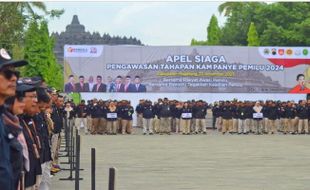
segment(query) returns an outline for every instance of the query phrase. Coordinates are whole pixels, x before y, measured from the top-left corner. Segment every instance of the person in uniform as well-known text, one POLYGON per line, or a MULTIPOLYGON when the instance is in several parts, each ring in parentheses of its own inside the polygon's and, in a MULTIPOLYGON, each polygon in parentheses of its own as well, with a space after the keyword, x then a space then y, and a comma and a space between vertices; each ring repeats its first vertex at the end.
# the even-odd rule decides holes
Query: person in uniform
POLYGON ((154 116, 153 124, 154 130, 152 130, 156 133, 159 133, 160 131, 160 123, 159 108, 161 104, 162 106, 162 102, 163 102, 161 98, 159 98, 157 102, 154 102, 154 106, 155 118, 154 116))
POLYGON ((183 129, 182 134, 185 135, 190 135, 190 125, 192 117, 193 110, 189 106, 189 102, 184 102, 183 108, 181 110, 181 118, 180 123, 182 127, 181 128, 183 129))
POLYGON ((13 189, 20 189, 24 188, 21 182, 24 178, 24 171, 29 171, 29 160, 28 149, 27 145, 20 122, 19 118, 17 116, 24 113, 25 104, 24 100, 25 92, 35 88, 32 86, 23 84, 22 82, 17 84, 16 92, 16 96, 12 96, 5 100, 5 104, 6 110, 2 115, 3 121, 5 125, 5 131, 8 136, 10 148, 10 161, 12 168, 13 179, 12 182, 13 189))
POLYGON ((143 119, 143 133, 145 136, 148 132, 150 134, 148 135, 153 135, 153 118, 155 117, 155 113, 154 106, 153 106, 151 101, 150 100, 146 100, 143 105, 142 113, 143 119))
POLYGON ((123 135, 127 133, 127 134, 131 134, 132 132, 132 121, 133 117, 132 116, 134 112, 134 110, 129 101, 122 100, 122 106, 119 108, 121 120, 121 134, 123 134, 123 135))
POLYGON ((99 100, 99 103, 97 99, 94 99, 93 102, 93 104, 90 109, 91 109, 91 115, 93 124, 91 129, 90 134, 94 135, 99 134, 101 135, 105 133, 105 130, 104 130, 106 123, 104 116, 104 111, 103 107, 104 105, 102 100, 99 100))
POLYGON ((232 127, 231 128, 232 124, 232 111, 233 111, 230 105, 230 102, 228 101, 226 101, 222 109, 223 126, 222 127, 222 134, 225 134, 227 132, 231 132, 229 131, 232 127))
POLYGON ((280 113, 279 114, 279 110, 278 107, 277 107, 275 102, 272 102, 270 107, 267 109, 269 109, 268 112, 268 133, 271 134, 275 134, 277 132, 276 121, 280 113))
POLYGON ((195 125, 195 134, 198 134, 200 130, 200 128, 204 135, 205 134, 207 133, 206 128, 206 122, 207 108, 203 101, 201 100, 199 100, 195 106, 193 108, 193 116, 195 119, 196 124, 195 125))
POLYGON ((283 133, 285 134, 289 133, 291 134, 295 134, 294 124, 295 122, 296 112, 296 108, 294 107, 293 106, 292 102, 289 101, 287 104, 287 105, 284 109, 284 128, 283 133))
POLYGON ((63 101, 63 96, 59 95, 58 95, 57 99, 54 105, 52 105, 52 109, 51 118, 54 124, 53 133, 51 141, 52 147, 52 160, 53 158, 52 170, 54 170, 54 168, 60 169, 60 167, 58 163, 58 155, 60 147, 61 141, 61 135, 60 137, 62 126, 63 128, 63 105, 64 99, 63 101))
POLYGON ((238 120, 238 134, 246 134, 248 133, 248 129, 246 123, 246 114, 247 108, 246 110, 245 104, 244 102, 240 102, 239 106, 237 110, 237 115, 236 113, 238 120))
POLYGON ((302 134, 303 133, 308 134, 309 132, 308 122, 309 116, 309 109, 306 105, 306 101, 305 100, 301 100, 296 110, 297 114, 296 114, 298 118, 298 134, 302 134))
POLYGON ((254 106, 251 101, 247 101, 246 103, 245 101, 245 107, 246 111, 245 114, 246 120, 246 124, 247 134, 250 133, 254 133, 253 120, 253 106, 254 106))
POLYGON ((88 108, 85 103, 85 100, 81 100, 81 103, 77 106, 75 111, 76 115, 76 119, 75 124, 78 131, 80 132, 81 124, 83 124, 85 134, 89 133, 88 132, 87 126, 87 122, 88 108))
POLYGON ((174 107, 172 112, 173 118, 173 124, 175 129, 175 133, 178 134, 178 133, 183 131, 180 124, 181 112, 181 111, 183 107, 183 102, 176 101, 176 105, 174 107))
POLYGON ((239 103, 237 101, 233 101, 232 104, 232 128, 231 133, 237 133, 238 131, 238 119, 237 110, 239 106, 239 103))
POLYGON ((170 135, 171 131, 171 107, 170 107, 168 98, 164 98, 164 102, 160 105, 159 104, 158 111, 158 115, 160 118, 160 134, 166 133, 170 135))
POLYGON ((38 189, 40 185, 42 172, 40 156, 40 152, 42 148, 41 143, 40 136, 36 128, 37 123, 34 118, 38 113, 37 100, 37 96, 36 89, 34 88, 25 92, 25 97, 24 99, 25 103, 24 114, 19 116, 20 122, 23 128, 23 132, 25 137, 28 149, 29 161, 29 170, 25 174, 25 186, 26 190, 38 189))
POLYGON ((17 61, 12 60, 10 55, 6 51, 5 49, 1 48, 0 51, 0 188, 3 190, 10 190, 14 189, 13 179, 12 168, 10 160, 10 149, 9 140, 5 131, 5 126, 3 122, 3 116, 2 116, 5 111, 4 103, 7 98, 15 95, 16 87, 16 83, 19 76, 19 72, 15 70, 15 67, 19 67, 28 64, 28 62, 23 60, 17 61))
POLYGON ((222 130, 223 120, 222 113, 223 115, 223 103, 221 100, 218 105, 218 107, 217 105, 214 109, 214 112, 215 110, 217 114, 216 117, 216 123, 215 125, 218 131, 221 131, 222 130))
POLYGON ((142 128, 143 126, 143 114, 142 116, 143 109, 143 105, 145 100, 141 99, 140 101, 139 99, 139 104, 137 105, 135 109, 137 121, 137 127, 142 128))
POLYGON ((39 189, 49 190, 51 187, 51 181, 50 174, 52 157, 51 156, 50 138, 48 126, 48 122, 46 116, 46 111, 51 108, 51 99, 44 87, 39 87, 36 89, 38 100, 37 108, 38 110, 38 114, 33 118, 36 128, 38 135, 39 133, 41 147, 40 152, 40 160, 42 172, 42 176, 40 186, 39 184, 39 189))
POLYGON ((107 124, 108 134, 112 135, 116 135, 117 134, 117 130, 118 124, 117 126, 118 119, 117 121, 118 117, 118 110, 115 102, 113 101, 112 100, 109 104, 108 108, 107 109, 107 124))
POLYGON ((260 102, 258 100, 255 104, 255 106, 253 108, 253 115, 254 129, 256 134, 258 135, 262 134, 263 126, 263 115, 262 110, 263 112, 263 107, 262 107, 260 102), (254 115, 255 114, 257 115, 254 115))

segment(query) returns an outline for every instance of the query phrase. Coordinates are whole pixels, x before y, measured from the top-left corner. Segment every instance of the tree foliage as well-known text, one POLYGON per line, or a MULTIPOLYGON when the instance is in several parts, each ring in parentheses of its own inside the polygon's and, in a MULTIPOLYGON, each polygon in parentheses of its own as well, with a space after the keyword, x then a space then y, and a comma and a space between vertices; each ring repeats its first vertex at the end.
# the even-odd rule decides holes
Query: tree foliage
POLYGON ((43 2, 1 2, 0 5, 0 46, 12 51, 14 45, 23 46, 24 40, 24 34, 30 22, 34 20, 40 20, 45 19, 45 17, 51 18, 58 17, 65 11, 63 10, 48 10, 43 2), (38 13, 37 14, 38 10, 43 13, 43 15, 38 13))
POLYGON ((259 46, 260 44, 259 38, 257 33, 256 28, 253 22, 251 22, 247 36, 248 46, 259 46))
POLYGON ((248 45, 248 33, 251 22, 255 23, 256 30, 259 37, 260 45, 265 46, 310 46, 310 2, 277 2, 273 3, 257 2, 225 2, 218 7, 218 11, 226 17, 226 22, 220 28, 221 33, 219 43, 221 45, 237 45, 244 46, 248 45))
POLYGON ((25 59, 30 63, 23 69, 23 76, 38 76, 42 77, 47 84, 54 87, 58 89, 62 89, 63 83, 63 73, 61 68, 57 61, 53 51, 54 45, 54 39, 49 36, 48 26, 46 21, 42 21, 39 23, 36 21, 32 21, 30 24, 28 29, 25 35, 25 48, 24 52, 25 59))
POLYGON ((218 25, 218 21, 215 15, 212 15, 209 25, 207 28, 207 32, 208 36, 207 39, 208 45, 218 45, 220 40, 220 29, 218 25))

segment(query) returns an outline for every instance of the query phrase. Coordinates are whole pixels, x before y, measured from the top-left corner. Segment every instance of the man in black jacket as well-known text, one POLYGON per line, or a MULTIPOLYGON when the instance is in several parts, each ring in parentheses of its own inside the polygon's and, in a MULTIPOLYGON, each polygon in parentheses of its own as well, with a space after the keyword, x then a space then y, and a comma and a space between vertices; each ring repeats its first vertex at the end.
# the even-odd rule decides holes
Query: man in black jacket
POLYGON ((28 149, 29 161, 29 170, 25 174, 25 188, 35 189, 39 188, 42 171, 41 165, 40 154, 42 147, 40 136, 35 125, 39 124, 35 118, 39 112, 37 104, 37 94, 35 89, 25 92, 25 96, 24 100, 25 104, 24 113, 20 118, 20 121, 23 128, 23 131, 27 145, 28 149))
POLYGON ((158 115, 160 118, 160 133, 166 133, 170 135, 171 129, 171 117, 172 113, 171 112, 171 108, 169 104, 168 98, 164 98, 164 102, 160 105, 159 104, 158 111, 158 115))
POLYGON ((202 130, 203 134, 205 134, 207 133, 206 128, 206 123, 207 107, 202 100, 199 100, 193 108, 193 116, 195 120, 196 124, 195 125, 195 133, 198 134, 199 132, 199 128, 201 128, 201 132, 202 130))
POLYGON ((153 135, 153 118, 155 117, 155 113, 154 106, 152 106, 152 102, 150 100, 146 100, 143 105, 142 109, 143 121, 143 134, 146 135, 148 131, 150 135, 153 135))
POLYGON ((268 109, 268 133, 271 134, 275 134, 277 131, 276 124, 275 124, 280 114, 280 111, 278 105, 277 107, 275 102, 272 102, 270 107, 268 109))
POLYGON ((51 119, 53 120, 54 124, 53 134, 52 137, 51 142, 52 146, 52 150, 53 168, 60 168, 58 164, 58 156, 61 140, 61 135, 60 137, 61 130, 63 126, 63 97, 60 95, 58 95, 58 96, 55 103, 52 106, 52 110, 51 119))
POLYGON ((230 105, 231 104, 230 101, 226 101, 221 111, 222 111, 223 124, 222 129, 222 134, 225 134, 226 132, 230 132, 230 131, 232 127, 232 111, 233 111, 230 105))
POLYGON ((139 99, 139 103, 136 107, 135 112, 136 110, 137 123, 137 127, 142 128, 143 126, 143 118, 142 114, 143 110, 143 105, 145 100, 141 99, 140 101, 139 99))
POLYGON ((0 186, 1 190, 11 190, 14 188, 12 182, 13 179, 12 174, 12 167, 10 163, 10 158, 9 141, 6 133, 4 129, 3 119, 2 115, 5 111, 4 107, 4 103, 7 98, 15 95, 16 88, 16 84, 19 74, 19 72, 15 70, 15 67, 23 66, 29 63, 25 61, 13 61, 10 56, 6 51, 6 50, 1 48, 0 51, 0 186))
POLYGON ((293 106, 292 102, 288 102, 286 107, 284 109, 284 131, 283 131, 285 135, 288 131, 291 134, 295 134, 296 130, 294 128, 295 119, 296 115, 296 108, 294 107, 293 106))
POLYGON ((131 134, 132 132, 132 121, 133 117, 132 116, 134 112, 134 110, 129 101, 124 100, 121 102, 121 106, 119 108, 120 115, 121 121, 121 132, 123 135, 127 133, 127 134, 131 134))
POLYGON ((75 111, 76 115, 76 120, 75 124, 78 131, 80 131, 81 125, 82 123, 83 125, 85 134, 88 134, 87 124, 87 120, 88 112, 89 111, 87 105, 85 104, 85 100, 81 100, 81 103, 77 106, 75 111))
POLYGON ((244 102, 241 102, 237 110, 237 115, 236 113, 238 120, 238 134, 247 134, 248 132, 248 128, 246 122, 246 117, 247 119, 246 115, 247 109, 245 106, 244 102))
POLYGON ((51 183, 50 172, 51 168, 50 167, 52 159, 51 156, 50 138, 49 137, 48 126, 46 118, 46 111, 51 105, 51 100, 49 96, 46 92, 44 88, 39 88, 37 89, 38 101, 38 112, 39 112, 34 118, 35 123, 36 125, 37 133, 39 134, 41 145, 40 157, 42 172, 42 177, 40 185, 40 189, 50 189, 51 183))
POLYGON ((302 134, 303 133, 308 134, 309 132, 308 124, 309 114, 309 109, 306 105, 306 101, 305 100, 301 100, 299 104, 296 111, 297 111, 298 123, 298 134, 302 134))

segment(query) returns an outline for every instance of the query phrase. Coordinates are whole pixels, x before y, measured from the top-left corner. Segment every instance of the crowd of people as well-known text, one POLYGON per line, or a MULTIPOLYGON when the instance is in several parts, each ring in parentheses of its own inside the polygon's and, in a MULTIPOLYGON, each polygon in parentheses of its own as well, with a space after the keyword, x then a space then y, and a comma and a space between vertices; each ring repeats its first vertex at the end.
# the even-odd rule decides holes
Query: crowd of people
POLYGON ((0 52, 0 190, 18 190, 22 189, 31 190, 46 190, 50 189, 51 183, 51 174, 58 172, 60 168, 58 164, 58 152, 60 145, 60 135, 63 125, 63 97, 53 88, 46 86, 43 80, 39 77, 25 77, 21 78, 17 68, 28 64, 25 60, 13 61, 5 49, 1 49, 0 52))
POLYGON ((308 119, 310 115, 310 108, 309 110, 310 101, 302 100, 297 103, 290 101, 239 101, 235 100, 231 101, 222 101, 209 104, 202 100, 180 101, 164 98, 154 102, 147 100, 140 100, 139 104, 134 109, 128 100, 116 101, 110 100, 106 101, 94 99, 90 100, 86 104, 83 99, 80 105, 75 106, 71 104, 76 113, 76 125, 79 129, 82 121, 85 128, 85 133, 98 134, 132 134, 132 127, 133 113, 136 113, 136 126, 143 128, 143 134, 168 134, 175 133, 187 135, 200 133, 207 134, 207 128, 211 128, 216 129, 223 134, 229 133, 232 134, 247 134, 251 133, 258 134, 274 134, 280 132, 284 134, 309 134, 309 130, 308 119), (212 122, 207 122, 207 113, 208 108, 212 118, 212 122))

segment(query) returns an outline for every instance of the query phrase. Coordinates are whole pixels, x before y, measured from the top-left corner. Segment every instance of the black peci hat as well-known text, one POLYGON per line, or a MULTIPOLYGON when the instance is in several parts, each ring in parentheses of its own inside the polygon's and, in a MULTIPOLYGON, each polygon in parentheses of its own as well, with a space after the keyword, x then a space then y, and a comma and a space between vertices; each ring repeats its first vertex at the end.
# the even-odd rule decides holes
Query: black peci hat
POLYGON ((22 80, 18 80, 17 83, 16 91, 20 93, 29 92, 35 91, 36 90, 36 86, 24 83, 22 80))
POLYGON ((1 48, 0 51, 0 69, 1 69, 6 66, 9 66, 20 67, 28 64, 29 63, 25 60, 21 60, 15 61, 17 60, 12 60, 11 56, 9 55, 5 49, 1 48))

